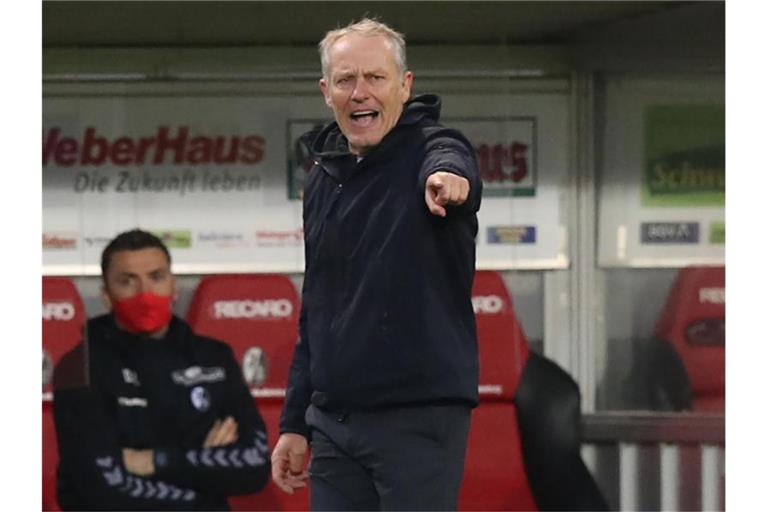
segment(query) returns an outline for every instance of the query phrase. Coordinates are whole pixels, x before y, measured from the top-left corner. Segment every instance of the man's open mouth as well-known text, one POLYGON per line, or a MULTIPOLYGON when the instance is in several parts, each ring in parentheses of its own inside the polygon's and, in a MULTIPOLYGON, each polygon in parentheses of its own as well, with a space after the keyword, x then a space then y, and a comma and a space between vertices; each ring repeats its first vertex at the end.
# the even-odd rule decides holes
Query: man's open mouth
POLYGON ((350 117, 355 124, 365 126, 370 124, 379 116, 379 112, 372 110, 361 110, 350 113, 350 117))

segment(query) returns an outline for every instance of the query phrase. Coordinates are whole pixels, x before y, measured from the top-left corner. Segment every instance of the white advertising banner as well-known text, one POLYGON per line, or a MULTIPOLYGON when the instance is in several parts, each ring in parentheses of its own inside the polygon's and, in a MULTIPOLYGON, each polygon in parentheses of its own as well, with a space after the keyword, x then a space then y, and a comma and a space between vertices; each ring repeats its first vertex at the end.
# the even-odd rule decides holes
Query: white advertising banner
MULTIPOLYGON (((297 137, 328 122, 330 113, 319 95, 254 97, 235 95, 52 96, 44 98, 42 146, 43 178, 43 261, 45 274, 76 275, 98 274, 101 250, 116 233, 138 226, 156 233, 172 248, 176 273, 277 272, 302 272, 304 267, 301 194, 309 157, 297 137)), ((567 265, 560 206, 567 161, 567 103, 565 95, 518 94, 480 98, 473 96, 444 97, 443 122, 464 132, 476 147, 485 186, 478 238, 478 268, 561 268, 567 265)))

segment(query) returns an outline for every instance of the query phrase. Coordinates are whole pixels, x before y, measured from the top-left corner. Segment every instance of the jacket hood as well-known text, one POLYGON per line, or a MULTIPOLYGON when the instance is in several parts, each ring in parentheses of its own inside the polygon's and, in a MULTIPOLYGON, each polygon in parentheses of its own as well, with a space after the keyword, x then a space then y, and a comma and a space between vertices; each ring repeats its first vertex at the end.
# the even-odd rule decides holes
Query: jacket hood
MULTIPOLYGON (((341 132, 337 122, 333 121, 324 127, 319 133, 315 130, 308 132, 301 137, 302 142, 310 149, 315 158, 324 159, 336 157, 349 154, 347 138, 341 132)), ((416 124, 426 118, 436 123, 439 119, 441 110, 441 98, 434 94, 424 94, 413 97, 404 104, 403 111, 397 123, 384 138, 379 145, 383 144, 398 127, 416 124)))

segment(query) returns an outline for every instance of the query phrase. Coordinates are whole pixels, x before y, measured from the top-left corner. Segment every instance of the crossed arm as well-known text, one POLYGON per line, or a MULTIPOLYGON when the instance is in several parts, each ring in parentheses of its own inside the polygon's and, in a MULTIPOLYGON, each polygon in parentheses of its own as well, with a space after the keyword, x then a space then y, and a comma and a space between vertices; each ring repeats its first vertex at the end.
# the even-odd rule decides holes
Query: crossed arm
MULTIPOLYGON (((204 495, 228 495, 254 492, 266 485, 270 469, 266 431, 245 384, 233 381, 228 392, 233 399, 230 415, 213 423, 200 447, 187 449, 173 446, 155 446, 150 449, 133 449, 122 443, 115 417, 106 403, 110 400, 91 387, 57 390, 54 397, 54 409, 61 464, 67 484, 79 498, 99 509, 121 508, 134 510, 185 509, 206 499, 204 495)), ((229 363, 228 374, 239 375, 234 359, 229 363)))
MULTIPOLYGON (((154 476, 155 472, 154 457, 154 449, 141 449, 122 448, 123 463, 127 471, 140 476, 149 477, 154 476)), ((236 421, 232 416, 228 416, 223 420, 217 419, 207 435, 202 447, 209 448, 224 446, 234 443, 238 440, 238 425, 236 421)))

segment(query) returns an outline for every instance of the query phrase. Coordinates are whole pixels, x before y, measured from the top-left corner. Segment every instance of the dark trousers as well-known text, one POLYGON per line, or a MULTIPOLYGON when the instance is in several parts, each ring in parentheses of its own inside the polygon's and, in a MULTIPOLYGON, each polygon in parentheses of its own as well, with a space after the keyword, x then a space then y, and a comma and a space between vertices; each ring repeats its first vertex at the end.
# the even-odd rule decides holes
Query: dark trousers
POLYGON ((311 429, 310 496, 310 508, 315 511, 412 510, 456 510, 463 471, 471 411, 469 406, 453 404, 395 408, 371 412, 356 412, 345 414, 324 411, 311 404, 305 417, 311 429))

